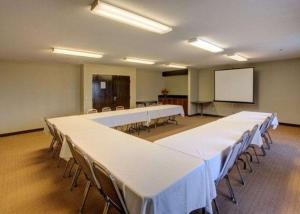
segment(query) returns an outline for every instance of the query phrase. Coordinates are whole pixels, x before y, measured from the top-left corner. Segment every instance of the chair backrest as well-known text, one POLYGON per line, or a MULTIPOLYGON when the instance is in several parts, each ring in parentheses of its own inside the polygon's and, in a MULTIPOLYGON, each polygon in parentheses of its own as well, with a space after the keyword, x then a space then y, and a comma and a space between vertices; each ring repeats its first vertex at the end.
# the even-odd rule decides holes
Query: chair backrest
POLYGON ((118 106, 117 105, 116 110, 124 110, 126 108, 123 106, 118 106))
POLYGON ((139 105, 138 103, 136 107, 139 108, 145 107, 145 105, 141 103, 139 105))
POLYGON ((54 130, 53 125, 52 127, 52 123, 51 125, 50 123, 47 119, 46 117, 45 119, 44 119, 50 133, 53 137, 55 137, 54 130))
POLYGON ((247 145, 249 141, 250 135, 250 131, 248 130, 246 131, 245 131, 239 140, 241 143, 240 149, 238 153, 238 156, 242 155, 241 154, 247 146, 247 145))
POLYGON ((96 109, 89 109, 87 112, 87 114, 97 113, 99 111, 96 109))
POLYGON ((53 125, 53 130, 56 141, 57 139, 58 144, 62 145, 63 143, 63 136, 60 131, 59 131, 55 125, 53 125))
POLYGON ((277 114, 273 113, 272 114, 270 117, 269 122, 266 128, 266 130, 270 129, 270 128, 272 125, 272 123, 276 115, 277 114))
POLYGON ((270 124, 271 117, 269 117, 271 116, 267 117, 261 125, 260 127, 260 131, 261 135, 264 135, 267 130, 268 126, 269 122, 270 124))
POLYGON ((109 199, 112 204, 116 208, 122 213, 128 213, 123 197, 119 188, 118 187, 115 179, 107 169, 99 164, 95 163, 93 163, 93 170, 95 177, 99 183, 103 192, 108 199, 109 199))
POLYGON ((255 125, 249 133, 249 136, 243 146, 241 152, 245 152, 253 140, 254 137, 257 131, 259 126, 257 125, 255 125))
POLYGON ((235 143, 232 147, 226 158, 219 175, 216 181, 217 184, 227 175, 234 165, 240 151, 240 149, 242 144, 242 140, 240 137, 240 140, 235 143))
POLYGON ((72 155, 76 163, 79 164, 77 162, 77 158, 75 157, 77 154, 74 150, 75 146, 73 142, 69 136, 67 135, 65 136, 66 140, 66 141, 68 145, 72 155))
POLYGON ((81 150, 77 147, 73 145, 73 150, 74 154, 73 156, 77 163, 81 168, 85 175, 87 179, 93 183, 99 190, 100 188, 100 186, 97 180, 95 179, 94 174, 92 170, 91 164, 87 157, 83 152, 82 150, 81 150))
POLYGON ((109 107, 103 107, 102 110, 102 112, 106 112, 111 111, 111 108, 109 107))

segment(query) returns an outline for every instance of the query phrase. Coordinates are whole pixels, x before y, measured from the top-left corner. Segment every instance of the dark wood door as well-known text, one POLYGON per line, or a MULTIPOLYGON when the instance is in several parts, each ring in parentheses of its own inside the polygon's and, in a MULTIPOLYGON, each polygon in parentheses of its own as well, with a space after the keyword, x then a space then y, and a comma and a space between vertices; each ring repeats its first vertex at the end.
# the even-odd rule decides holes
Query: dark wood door
POLYGON ((93 108, 98 109, 96 110, 101 111, 103 107, 110 107, 114 110, 116 106, 124 106, 125 108, 129 108, 130 106, 130 77, 128 76, 122 76, 102 75, 93 75, 92 82, 92 94, 93 108))
POLYGON ((114 103, 114 107, 119 106, 124 106, 127 110, 130 106, 130 77, 128 76, 113 76, 113 95, 114 103))

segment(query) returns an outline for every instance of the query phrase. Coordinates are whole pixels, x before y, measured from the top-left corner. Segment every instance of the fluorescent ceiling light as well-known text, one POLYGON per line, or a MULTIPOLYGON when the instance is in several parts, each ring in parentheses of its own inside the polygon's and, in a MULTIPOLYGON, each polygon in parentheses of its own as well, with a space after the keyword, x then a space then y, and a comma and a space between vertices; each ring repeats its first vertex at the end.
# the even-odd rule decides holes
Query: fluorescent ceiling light
POLYGON ((224 51, 225 50, 221 48, 214 45, 210 43, 196 38, 197 39, 192 39, 188 41, 191 45, 195 46, 208 51, 215 53, 224 51))
POLYGON ((156 61, 145 59, 135 58, 131 57, 127 57, 123 59, 125 60, 124 61, 137 63, 146 64, 154 64, 155 62, 156 61))
POLYGON ((91 9, 93 13, 102 16, 121 22, 141 28, 154 32, 162 34, 169 32, 173 29, 172 28, 150 19, 125 10, 109 4, 103 2, 99 0, 95 0, 93 4, 91 9))
POLYGON ((102 53, 98 53, 82 51, 78 51, 66 49, 57 48, 53 48, 53 53, 63 54, 76 56, 80 56, 94 58, 102 58, 103 56, 103 54, 102 53))
POLYGON ((168 64, 164 65, 164 66, 173 68, 177 68, 186 69, 187 67, 187 65, 179 64, 172 63, 168 64))
POLYGON ((247 61, 248 59, 244 57, 237 54, 233 54, 235 55, 225 55, 228 57, 234 60, 239 61, 247 61))

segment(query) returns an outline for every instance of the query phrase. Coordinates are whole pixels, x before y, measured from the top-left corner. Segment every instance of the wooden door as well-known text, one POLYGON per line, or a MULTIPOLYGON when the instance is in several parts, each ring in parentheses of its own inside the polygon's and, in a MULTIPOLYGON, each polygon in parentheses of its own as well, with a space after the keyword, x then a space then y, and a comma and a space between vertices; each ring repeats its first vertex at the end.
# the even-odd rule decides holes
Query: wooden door
POLYGON ((123 106, 127 109, 130 108, 130 77, 128 76, 113 76, 113 91, 114 107, 119 106, 123 106))
POLYGON ((92 94, 93 108, 97 109, 100 113, 103 107, 110 107, 114 110, 116 106, 123 106, 126 108, 130 108, 130 77, 128 76, 122 76, 102 75, 93 75, 92 82, 92 94))
POLYGON ((92 92, 93 108, 97 109, 100 113, 102 109, 104 107, 111 107, 113 102, 113 85, 112 76, 110 75, 93 75, 92 84, 92 92))

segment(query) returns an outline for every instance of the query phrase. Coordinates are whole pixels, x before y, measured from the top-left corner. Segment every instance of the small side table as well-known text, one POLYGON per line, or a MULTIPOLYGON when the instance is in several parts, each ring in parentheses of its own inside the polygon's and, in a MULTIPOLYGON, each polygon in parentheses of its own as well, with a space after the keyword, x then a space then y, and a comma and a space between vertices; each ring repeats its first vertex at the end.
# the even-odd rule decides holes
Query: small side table
POLYGON ((200 113, 202 117, 203 115, 203 111, 204 105, 208 105, 214 102, 212 101, 194 101, 190 103, 197 105, 198 106, 200 106, 201 112, 200 113))

